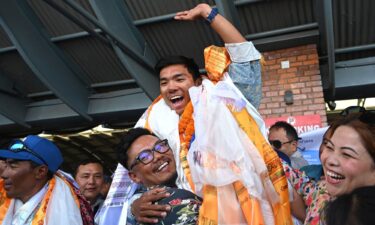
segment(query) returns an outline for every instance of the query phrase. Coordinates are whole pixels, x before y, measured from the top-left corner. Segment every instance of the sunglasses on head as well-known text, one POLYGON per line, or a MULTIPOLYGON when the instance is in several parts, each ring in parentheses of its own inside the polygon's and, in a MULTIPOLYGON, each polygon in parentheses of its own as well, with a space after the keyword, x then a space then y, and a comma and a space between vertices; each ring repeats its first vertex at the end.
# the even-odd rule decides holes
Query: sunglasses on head
POLYGON ((279 150, 282 146, 282 145, 290 143, 294 141, 295 140, 291 140, 286 142, 282 142, 279 140, 269 140, 270 144, 276 149, 279 150))
POLYGON ((16 153, 21 152, 27 152, 31 154, 36 157, 43 162, 43 164, 47 165, 46 161, 37 153, 35 152, 27 146, 24 142, 20 140, 16 140, 9 146, 8 150, 16 153))
POLYGON ((367 110, 363 107, 359 106, 350 106, 346 108, 340 112, 341 117, 342 116, 346 116, 353 113, 365 113, 366 111, 367 110))
POLYGON ((360 120, 360 121, 366 124, 371 126, 375 126, 375 112, 373 111, 367 111, 363 113, 357 118, 360 120))
POLYGON ((349 107, 348 107, 341 112, 340 115, 345 117, 349 115, 353 115, 353 113, 355 117, 362 122, 371 125, 375 125, 375 111, 371 110, 367 110, 363 107, 359 106, 351 106, 349 107))
POLYGON ((152 149, 146 149, 140 152, 131 164, 129 168, 129 170, 133 170, 131 169, 140 162, 145 165, 146 165, 152 162, 154 158, 154 153, 155 151, 162 154, 166 153, 170 149, 167 139, 166 139, 159 141, 156 143, 152 149))

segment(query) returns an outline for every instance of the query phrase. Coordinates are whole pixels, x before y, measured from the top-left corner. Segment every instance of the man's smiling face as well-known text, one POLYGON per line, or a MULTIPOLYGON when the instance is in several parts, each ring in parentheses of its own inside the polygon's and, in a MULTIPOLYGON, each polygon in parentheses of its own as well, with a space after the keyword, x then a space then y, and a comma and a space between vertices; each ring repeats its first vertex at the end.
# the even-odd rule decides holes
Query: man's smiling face
POLYGON ((145 157, 142 152, 156 148, 158 149, 161 142, 157 137, 150 135, 143 135, 138 138, 132 143, 127 152, 128 156, 127 164, 129 169, 130 169, 129 174, 130 177, 134 182, 142 184, 147 187, 158 185, 165 185, 174 184, 177 176, 176 166, 172 150, 170 149, 163 153, 153 151, 153 156, 152 161, 145 165, 136 158, 140 155, 140 158, 145 157))
POLYGON ((172 65, 163 68, 160 72, 160 91, 163 98, 166 103, 171 109, 176 111, 177 114, 181 115, 183 112, 185 107, 190 101, 189 91, 188 91, 190 87, 194 86, 195 83, 192 75, 184 65, 180 64, 172 65))

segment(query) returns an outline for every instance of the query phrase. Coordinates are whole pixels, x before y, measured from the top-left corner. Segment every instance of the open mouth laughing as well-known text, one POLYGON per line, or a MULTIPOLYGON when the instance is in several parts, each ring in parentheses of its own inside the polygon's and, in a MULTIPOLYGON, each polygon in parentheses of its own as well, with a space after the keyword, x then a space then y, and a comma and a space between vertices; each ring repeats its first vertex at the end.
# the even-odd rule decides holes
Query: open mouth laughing
POLYGON ((328 183, 332 184, 336 184, 340 182, 345 179, 345 176, 344 176, 340 174, 329 170, 329 171, 326 172, 326 179, 328 183))
POLYGON ((179 96, 174 96, 169 99, 172 104, 174 108, 176 108, 182 104, 183 102, 183 98, 184 100, 183 96, 181 96, 177 95, 179 96))

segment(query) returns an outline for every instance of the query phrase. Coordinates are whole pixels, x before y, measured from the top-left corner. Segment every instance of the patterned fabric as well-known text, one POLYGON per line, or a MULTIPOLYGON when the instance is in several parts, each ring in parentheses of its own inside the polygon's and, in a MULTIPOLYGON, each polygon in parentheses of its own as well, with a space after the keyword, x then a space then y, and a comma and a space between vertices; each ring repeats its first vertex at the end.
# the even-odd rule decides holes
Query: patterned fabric
POLYGON ((287 163, 283 162, 284 170, 288 179, 296 191, 302 196, 305 203, 307 207, 306 212, 306 218, 304 224, 307 225, 318 225, 324 220, 323 215, 324 217, 324 210, 327 204, 331 199, 331 198, 326 189, 326 184, 324 180, 315 181, 311 179, 304 173, 298 170, 291 168, 287 163))
POLYGON ((193 225, 197 224, 198 220, 198 215, 200 206, 202 203, 202 199, 196 195, 189 191, 181 189, 173 188, 169 188, 167 191, 172 195, 159 201, 155 204, 168 204, 171 206, 171 210, 164 219, 156 224, 163 225, 172 225, 176 224, 193 225))
MULTIPOLYGON (((167 187, 167 191, 171 194, 169 197, 162 199, 154 203, 157 204, 164 205, 168 204, 171 206, 171 210, 169 212, 166 217, 159 221, 156 225, 172 225, 177 224, 192 225, 196 225, 198 221, 198 216, 200 205, 201 207, 202 200, 201 198, 189 191, 183 189, 173 188, 167 187)), ((133 201, 141 196, 143 193, 147 191, 145 188, 141 188, 137 190, 137 192, 132 199, 133 201)), ((140 223, 137 223, 132 216, 128 213, 127 225, 132 225, 136 224, 140 225, 140 223)))

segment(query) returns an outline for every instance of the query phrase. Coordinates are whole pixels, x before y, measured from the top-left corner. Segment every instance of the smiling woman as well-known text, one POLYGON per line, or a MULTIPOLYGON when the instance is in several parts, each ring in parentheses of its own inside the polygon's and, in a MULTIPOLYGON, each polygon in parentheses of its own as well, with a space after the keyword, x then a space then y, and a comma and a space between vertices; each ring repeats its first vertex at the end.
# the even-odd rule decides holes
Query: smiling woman
POLYGON ((329 128, 324 136, 323 142, 320 149, 320 157, 325 175, 325 179, 317 182, 309 179, 303 174, 297 170, 293 170, 286 165, 284 165, 287 176, 297 191, 303 198, 307 207, 307 214, 305 224, 318 224, 324 221, 326 204, 332 199, 352 192, 355 188, 371 186, 375 188, 375 115, 368 112, 357 114, 351 114, 337 121, 329 128))

